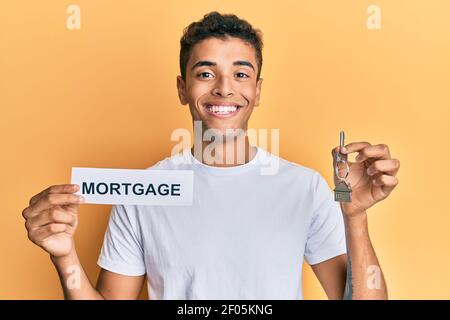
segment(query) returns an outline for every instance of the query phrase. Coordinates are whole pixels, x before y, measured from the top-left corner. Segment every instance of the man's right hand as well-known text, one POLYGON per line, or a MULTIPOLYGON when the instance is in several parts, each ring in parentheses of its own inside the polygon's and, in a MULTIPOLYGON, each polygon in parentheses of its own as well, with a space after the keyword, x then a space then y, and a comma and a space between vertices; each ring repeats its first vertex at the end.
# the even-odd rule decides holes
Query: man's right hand
POLYGON ((78 191, 79 186, 74 184, 65 184, 61 185, 55 185, 48 188, 37 194, 30 199, 29 205, 21 212, 26 221, 25 224, 28 234, 28 238, 34 243, 44 249, 53 258, 66 256, 74 249, 73 238, 78 222, 77 213, 79 205, 84 202, 83 197, 73 194, 78 191))
POLYGON ((80 196, 73 194, 79 190, 79 186, 72 184, 51 186, 31 198, 28 207, 23 210, 22 214, 26 221, 25 225, 28 232, 29 239, 49 253, 59 275, 65 299, 81 299, 85 300, 92 299, 138 299, 146 276, 127 276, 101 269, 98 282, 98 289, 94 288, 90 282, 78 258, 75 248, 73 238, 78 223, 77 214, 79 205, 84 202, 79 200, 80 196), (68 284, 74 281, 68 278, 74 273, 67 271, 72 270, 74 266, 79 268, 79 286, 75 290, 68 284))

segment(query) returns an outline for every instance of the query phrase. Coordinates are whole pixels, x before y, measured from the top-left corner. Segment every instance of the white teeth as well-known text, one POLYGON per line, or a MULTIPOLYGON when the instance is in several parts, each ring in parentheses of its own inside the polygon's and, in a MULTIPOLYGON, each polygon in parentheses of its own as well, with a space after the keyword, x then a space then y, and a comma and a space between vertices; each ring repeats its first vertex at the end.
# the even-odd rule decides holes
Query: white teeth
POLYGON ((237 106, 224 106, 211 105, 207 106, 208 110, 211 112, 219 114, 228 114, 236 111, 237 110, 237 106))

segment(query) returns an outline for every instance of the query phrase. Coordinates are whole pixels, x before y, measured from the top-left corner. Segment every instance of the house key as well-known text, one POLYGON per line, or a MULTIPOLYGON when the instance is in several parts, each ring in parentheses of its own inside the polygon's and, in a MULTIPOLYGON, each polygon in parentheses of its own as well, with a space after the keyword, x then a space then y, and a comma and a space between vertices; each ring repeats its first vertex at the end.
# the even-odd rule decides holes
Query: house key
MULTIPOLYGON (((348 176, 350 170, 348 164, 347 159, 347 155, 340 152, 336 153, 335 166, 335 172, 336 176, 340 181, 336 186, 334 190, 335 197, 335 201, 344 202, 351 202, 351 192, 352 192, 350 184, 345 181, 348 176), (345 173, 344 177, 339 176, 339 164, 345 164, 345 173)), ((343 129, 340 133, 340 151, 344 146, 344 139, 345 137, 343 129)))

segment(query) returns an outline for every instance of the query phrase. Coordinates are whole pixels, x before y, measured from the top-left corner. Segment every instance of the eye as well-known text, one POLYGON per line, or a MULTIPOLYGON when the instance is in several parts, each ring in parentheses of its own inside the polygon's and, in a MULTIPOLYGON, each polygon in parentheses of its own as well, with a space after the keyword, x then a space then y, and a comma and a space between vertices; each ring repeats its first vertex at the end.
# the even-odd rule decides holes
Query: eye
POLYGON ((207 72, 202 72, 198 74, 197 77, 202 78, 210 78, 214 76, 211 73, 207 72))
POLYGON ((238 72, 237 74, 236 72, 236 76, 239 78, 246 78, 250 77, 246 74, 242 72, 238 72))

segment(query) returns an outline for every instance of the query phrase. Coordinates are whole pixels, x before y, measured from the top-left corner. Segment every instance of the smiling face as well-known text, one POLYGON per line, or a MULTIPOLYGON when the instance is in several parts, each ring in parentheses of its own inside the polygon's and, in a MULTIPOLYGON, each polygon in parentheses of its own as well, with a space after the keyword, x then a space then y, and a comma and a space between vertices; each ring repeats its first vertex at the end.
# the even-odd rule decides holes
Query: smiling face
POLYGON ((259 101, 262 79, 257 80, 258 67, 254 47, 239 38, 228 37, 223 39, 213 38, 208 38, 196 44, 193 48, 186 67, 186 77, 184 81, 181 76, 177 76, 177 84, 180 101, 183 105, 189 104, 190 111, 194 122, 198 120, 202 121, 203 129, 216 129, 225 134, 225 129, 247 129, 249 119, 254 107, 258 105, 259 101))

